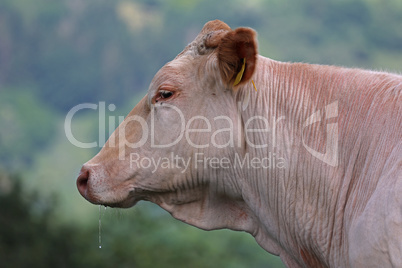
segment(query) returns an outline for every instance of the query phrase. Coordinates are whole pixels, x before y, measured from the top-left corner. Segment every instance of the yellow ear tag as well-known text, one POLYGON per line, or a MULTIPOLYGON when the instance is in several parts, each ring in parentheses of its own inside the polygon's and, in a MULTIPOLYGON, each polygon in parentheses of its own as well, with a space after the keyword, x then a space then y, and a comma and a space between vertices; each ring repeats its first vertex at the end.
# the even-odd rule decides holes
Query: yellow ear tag
POLYGON ((235 86, 240 83, 241 80, 244 73, 246 61, 246 58, 243 58, 243 63, 242 67, 240 71, 237 75, 234 83, 233 86, 235 86))
POLYGON ((253 80, 252 79, 252 83, 256 92, 257 92, 257 89, 253 80))

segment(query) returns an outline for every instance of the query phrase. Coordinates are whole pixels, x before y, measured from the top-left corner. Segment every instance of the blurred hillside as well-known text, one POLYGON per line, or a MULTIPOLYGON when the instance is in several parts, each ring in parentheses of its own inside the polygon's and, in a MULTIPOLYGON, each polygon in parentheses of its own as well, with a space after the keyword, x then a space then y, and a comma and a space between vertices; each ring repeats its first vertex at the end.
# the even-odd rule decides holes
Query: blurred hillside
MULTIPOLYGON (((298 1, 282 0, 218 1, 108 0, 0 0, 0 171, 5 174, 19 174, 22 178, 18 180, 13 176, 6 175, 0 181, 0 202, 8 202, 7 207, 0 205, 12 215, 16 205, 25 213, 9 217, 4 210, 0 214, 2 227, 6 217, 13 219, 6 223, 11 226, 20 221, 33 226, 20 234, 17 229, 5 240, 0 240, 0 260, 5 247, 9 247, 28 259, 31 254, 39 256, 55 243, 76 257, 64 261, 67 266, 95 266, 100 253, 92 249, 87 252, 76 243, 87 246, 92 243, 96 247, 97 209, 80 197, 75 187, 75 178, 82 163, 91 158, 99 149, 81 149, 74 146, 67 140, 63 126, 67 112, 79 103, 116 104, 116 111, 106 111, 106 117, 126 115, 145 92, 154 74, 167 62, 175 57, 198 33, 206 22, 213 19, 221 19, 234 28, 241 26, 253 27, 258 33, 260 54, 281 61, 298 61, 375 69, 397 72, 402 72, 402 2, 398 0, 314 0, 298 1), (42 248, 41 254, 21 246, 27 236, 33 242, 45 225, 52 229, 43 240, 38 240, 42 248), (79 258, 79 250, 91 258, 86 262, 79 258), (70 240, 56 235, 59 230, 70 240), (15 181, 21 181, 21 193, 17 192, 19 185, 15 181), (28 198, 33 191, 38 197, 28 198), (9 186, 17 191, 5 190, 9 186)), ((109 249, 118 256, 107 255, 99 263, 115 263, 119 267, 129 266, 130 261, 134 267, 160 267, 162 260, 166 267, 186 267, 190 258, 206 267, 266 267, 270 260, 278 265, 278 260, 263 252, 248 235, 223 231, 208 233, 180 224, 155 206, 140 204, 137 208, 119 213, 106 212, 109 218, 109 249), (183 255, 187 249, 179 244, 188 242, 189 255, 183 255), (130 247, 141 252, 140 256, 128 251, 130 247), (126 240, 127 232, 132 232, 126 240)), ((73 133, 78 140, 89 141, 98 140, 98 110, 78 112, 73 121, 73 133)), ((55 266, 50 258, 47 263, 35 262, 37 267, 55 266)), ((25 263, 16 263, 14 267, 25 267, 25 263)), ((52 251, 55 256, 63 253, 52 251)))

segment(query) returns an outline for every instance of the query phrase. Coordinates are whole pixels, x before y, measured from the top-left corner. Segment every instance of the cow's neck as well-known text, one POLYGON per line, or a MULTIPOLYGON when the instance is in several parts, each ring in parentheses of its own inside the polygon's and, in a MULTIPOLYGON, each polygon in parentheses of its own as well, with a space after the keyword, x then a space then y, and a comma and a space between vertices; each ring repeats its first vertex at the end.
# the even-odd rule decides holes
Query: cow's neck
POLYGON ((323 93, 317 83, 321 83, 319 73, 312 81, 310 65, 282 63, 259 57, 256 72, 253 78, 257 91, 251 81, 240 90, 237 96, 239 100, 244 102, 240 107, 246 135, 250 142, 246 143, 246 151, 250 160, 256 157, 265 166, 259 169, 257 165, 247 167, 245 178, 248 184, 244 188, 245 199, 256 195, 260 198, 245 200, 261 221, 259 228, 254 234, 257 240, 264 248, 273 253, 282 255, 282 259, 290 265, 295 266, 294 259, 303 259, 306 265, 318 266, 317 261, 328 265, 331 250, 334 246, 331 236, 335 221, 326 211, 333 211, 337 193, 336 187, 330 177, 336 173, 336 169, 330 165, 324 163, 307 151, 306 146, 310 146, 317 151, 326 152, 322 137, 315 136, 319 131, 321 134, 326 122, 305 128, 307 118, 328 104, 333 93, 328 89, 323 93), (267 129, 261 132, 249 131, 252 129, 267 129), (310 79, 303 79, 303 75, 310 75, 310 79), (265 148, 255 148, 256 145, 265 148))

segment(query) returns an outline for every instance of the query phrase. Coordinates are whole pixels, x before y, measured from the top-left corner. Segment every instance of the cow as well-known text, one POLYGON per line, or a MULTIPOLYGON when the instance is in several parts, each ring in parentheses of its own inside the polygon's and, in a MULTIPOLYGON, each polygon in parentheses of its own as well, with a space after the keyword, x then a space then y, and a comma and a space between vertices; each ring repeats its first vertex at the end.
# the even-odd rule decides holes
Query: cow
POLYGON ((323 65, 281 62, 258 55, 256 33, 253 29, 241 27, 233 30, 223 22, 216 20, 206 23, 194 41, 156 73, 144 98, 137 104, 111 136, 97 155, 83 165, 77 180, 77 187, 82 196, 91 203, 105 206, 128 208, 143 200, 153 202, 167 211, 176 219, 205 230, 226 229, 249 232, 266 251, 279 256, 287 267, 402 267, 402 76, 390 73, 323 65))

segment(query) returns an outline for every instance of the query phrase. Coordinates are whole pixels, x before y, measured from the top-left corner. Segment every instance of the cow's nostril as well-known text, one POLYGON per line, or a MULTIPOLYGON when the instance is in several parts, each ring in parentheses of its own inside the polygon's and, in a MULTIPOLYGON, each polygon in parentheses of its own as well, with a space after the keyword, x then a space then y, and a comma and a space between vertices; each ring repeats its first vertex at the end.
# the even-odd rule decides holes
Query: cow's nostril
POLYGON ((79 175, 77 179, 77 186, 78 190, 83 197, 86 197, 87 188, 89 177, 89 170, 84 167, 82 167, 82 168, 79 175))

